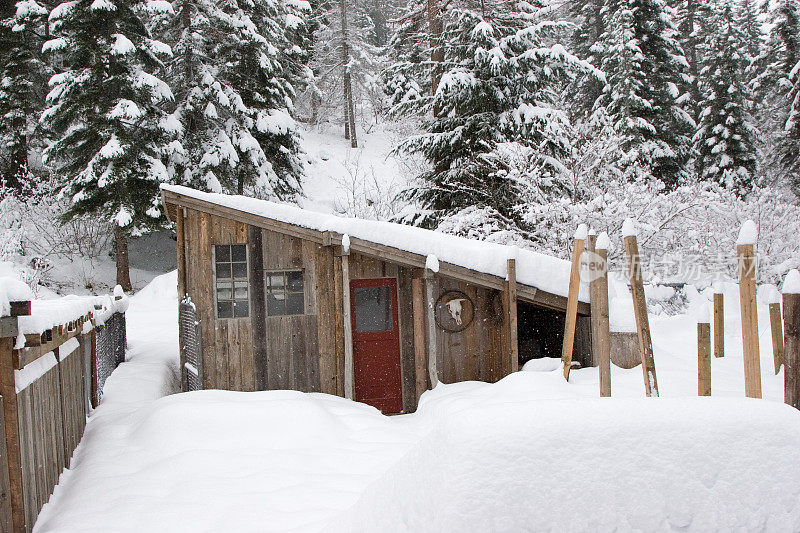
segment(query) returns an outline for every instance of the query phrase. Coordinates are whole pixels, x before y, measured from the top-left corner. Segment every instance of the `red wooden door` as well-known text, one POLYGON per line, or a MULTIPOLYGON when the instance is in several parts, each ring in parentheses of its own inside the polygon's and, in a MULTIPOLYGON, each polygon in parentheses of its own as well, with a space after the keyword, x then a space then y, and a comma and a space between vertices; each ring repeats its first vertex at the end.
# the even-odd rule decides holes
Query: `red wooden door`
POLYGON ((391 278, 352 280, 350 286, 351 293, 355 400, 377 407, 384 413, 398 413, 402 411, 401 363, 397 306, 397 293, 396 280, 391 278))

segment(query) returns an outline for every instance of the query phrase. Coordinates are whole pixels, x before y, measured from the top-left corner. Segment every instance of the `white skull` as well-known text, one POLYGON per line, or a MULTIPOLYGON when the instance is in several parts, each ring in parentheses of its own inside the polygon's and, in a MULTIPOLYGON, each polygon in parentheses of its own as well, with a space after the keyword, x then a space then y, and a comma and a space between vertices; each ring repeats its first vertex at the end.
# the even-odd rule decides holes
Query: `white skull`
POLYGON ((466 299, 462 298, 455 298, 448 301, 446 305, 447 305, 450 314, 453 319, 458 325, 462 325, 462 319, 461 315, 462 311, 462 302, 466 299))

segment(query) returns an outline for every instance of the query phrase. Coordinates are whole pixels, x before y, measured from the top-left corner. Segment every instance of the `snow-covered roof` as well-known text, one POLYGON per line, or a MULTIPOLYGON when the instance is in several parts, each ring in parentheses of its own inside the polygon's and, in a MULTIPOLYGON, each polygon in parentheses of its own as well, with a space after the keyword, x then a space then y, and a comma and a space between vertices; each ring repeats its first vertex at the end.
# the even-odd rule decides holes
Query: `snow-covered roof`
MULTIPOLYGON (((507 258, 516 256, 516 270, 517 282, 563 297, 568 295, 570 262, 551 256, 525 249, 510 252, 508 246, 484 241, 478 241, 412 226, 388 222, 343 217, 310 211, 291 205, 241 196, 202 192, 188 187, 162 184, 161 189, 165 191, 269 219, 321 232, 330 232, 416 254, 426 258, 433 255, 439 261, 505 279, 507 275, 507 258)), ((579 300, 588 302, 588 284, 582 281, 579 300)))

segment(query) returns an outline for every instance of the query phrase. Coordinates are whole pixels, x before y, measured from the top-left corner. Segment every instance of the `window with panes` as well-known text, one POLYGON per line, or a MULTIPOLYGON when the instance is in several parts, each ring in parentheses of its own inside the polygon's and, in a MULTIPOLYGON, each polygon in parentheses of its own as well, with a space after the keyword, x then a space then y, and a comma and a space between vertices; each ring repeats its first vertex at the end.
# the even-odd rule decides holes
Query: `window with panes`
POLYGON ((265 276, 265 290, 267 301, 267 314, 270 316, 293 315, 300 315, 304 314, 304 289, 303 272, 298 270, 296 271, 281 271, 267 272, 265 276))
POLYGON ((215 277, 215 295, 218 318, 237 318, 249 316, 249 300, 248 279, 247 244, 236 244, 232 245, 214 245, 215 277))

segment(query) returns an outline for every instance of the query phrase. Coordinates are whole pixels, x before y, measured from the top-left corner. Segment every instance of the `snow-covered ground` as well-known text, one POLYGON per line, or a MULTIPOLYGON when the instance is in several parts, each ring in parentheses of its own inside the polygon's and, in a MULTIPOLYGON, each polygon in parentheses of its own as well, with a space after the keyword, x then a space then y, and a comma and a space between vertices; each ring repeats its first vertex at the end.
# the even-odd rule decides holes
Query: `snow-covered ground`
POLYGON ((613 399, 598 399, 598 369, 573 370, 569 384, 564 381, 556 360, 539 360, 495 384, 472 382, 442 385, 424 395, 418 413, 387 418, 371 407, 332 396, 285 391, 250 393, 207 391, 174 395, 177 351, 175 273, 161 276, 131 299, 128 317, 130 351, 127 360, 108 380, 102 403, 92 415, 72 465, 37 521, 36 531, 343 531, 690 530, 797 531, 800 527, 800 413, 782 404, 782 375, 772 376, 768 330, 762 322, 762 374, 767 401, 743 400, 742 359, 734 297, 728 297, 728 356, 713 361, 713 398, 696 399, 695 308, 706 298, 700 293, 689 299, 689 314, 651 318, 662 399, 643 399, 642 370, 612 368, 613 399))
MULTIPOLYGON (((725 283, 726 357, 712 360, 712 398, 697 399, 696 320, 706 314, 712 290, 687 286, 679 296, 669 287, 647 287, 661 399, 645 399, 641 369, 612 368, 612 399, 600 399, 597 368, 574 370, 566 384, 556 359, 540 359, 495 384, 473 382, 443 384, 425 394, 416 414, 386 417, 371 407, 332 396, 284 391, 249 393, 209 391, 177 395, 177 301, 175 272, 157 276, 145 253, 132 275, 137 286, 153 281, 131 298, 128 312, 129 358, 107 380, 101 405, 93 412, 72 463, 37 521, 36 532, 191 531, 501 531, 688 530, 800 531, 800 413, 783 405, 783 373, 774 376, 767 304, 775 298, 775 286, 759 287, 759 324, 764 401, 745 400, 737 285, 725 283)), ((304 147, 309 161, 304 207, 323 212, 382 219, 402 208, 391 200, 409 174, 390 152, 397 134, 381 127, 362 139, 362 148, 350 151, 338 130, 322 128, 305 131, 304 147)), ((113 262, 103 260, 101 265, 69 264, 55 275, 65 292, 86 292, 84 277, 101 287, 113 281, 113 262)), ((630 297, 623 279, 611 276, 612 325, 620 330, 631 328, 630 297)), ((7 263, 0 267, 13 274, 15 266, 7 263)))

